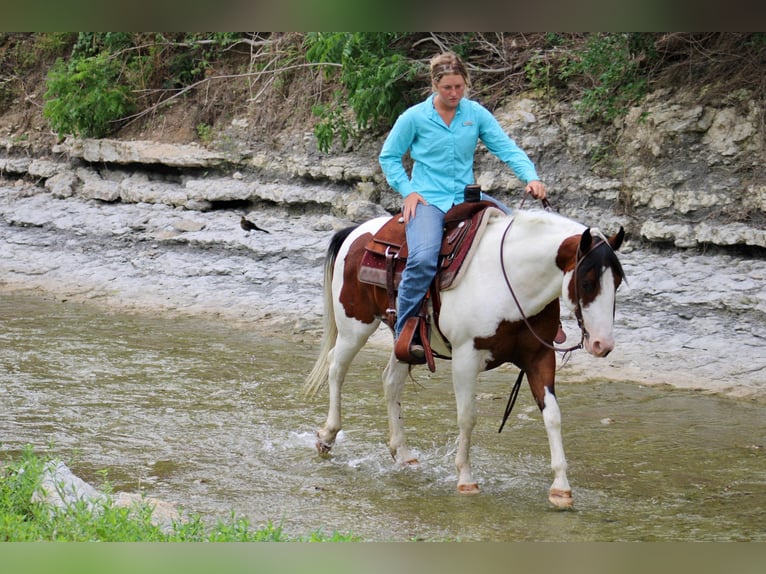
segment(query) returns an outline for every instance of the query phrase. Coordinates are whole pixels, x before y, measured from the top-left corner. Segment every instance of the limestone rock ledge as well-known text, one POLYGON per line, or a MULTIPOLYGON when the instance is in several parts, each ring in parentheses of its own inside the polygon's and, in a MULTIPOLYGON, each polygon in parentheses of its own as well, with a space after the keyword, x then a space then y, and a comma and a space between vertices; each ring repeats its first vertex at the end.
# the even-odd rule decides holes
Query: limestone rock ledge
POLYGON ((193 168, 210 168, 219 167, 231 162, 244 159, 243 157, 232 157, 228 154, 191 144, 171 144, 148 141, 128 141, 108 139, 71 140, 68 151, 71 157, 80 158, 91 163, 141 164, 146 165, 159 164, 172 167, 193 168))
MULTIPOLYGON (((632 239, 690 249, 709 245, 766 248, 766 137, 763 132, 764 103, 742 91, 715 102, 702 103, 701 95, 682 90, 659 90, 647 96, 614 125, 614 130, 597 131, 577 113, 573 103, 552 103, 526 94, 512 95, 494 112, 501 125, 531 157, 548 189, 553 208, 563 214, 610 233, 622 225, 632 239)), ((401 208, 401 197, 387 185, 376 160, 383 139, 361 143, 354 150, 336 150, 331 154, 318 153, 312 134, 282 134, 267 146, 244 133, 232 135, 228 146, 212 143, 211 147, 144 141, 68 139, 45 150, 30 150, 17 141, 0 141, 0 187, 33 182, 37 189, 25 189, 24 193, 47 193, 56 198, 76 197, 92 201, 161 204, 184 210, 205 211, 226 207, 286 210, 290 213, 324 214, 358 223, 375 216, 394 213, 401 208)), ((513 207, 520 205, 524 185, 481 144, 476 154, 475 180, 489 193, 513 207)))

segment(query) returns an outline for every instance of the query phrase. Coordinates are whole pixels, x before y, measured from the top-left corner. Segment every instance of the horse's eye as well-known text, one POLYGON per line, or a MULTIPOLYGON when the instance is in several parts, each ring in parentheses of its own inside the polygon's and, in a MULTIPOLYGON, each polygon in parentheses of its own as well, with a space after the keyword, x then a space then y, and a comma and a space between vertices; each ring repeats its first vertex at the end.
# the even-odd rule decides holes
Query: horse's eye
POLYGON ((595 281, 589 280, 582 280, 582 287, 583 295, 592 295, 596 289, 596 285, 595 281))

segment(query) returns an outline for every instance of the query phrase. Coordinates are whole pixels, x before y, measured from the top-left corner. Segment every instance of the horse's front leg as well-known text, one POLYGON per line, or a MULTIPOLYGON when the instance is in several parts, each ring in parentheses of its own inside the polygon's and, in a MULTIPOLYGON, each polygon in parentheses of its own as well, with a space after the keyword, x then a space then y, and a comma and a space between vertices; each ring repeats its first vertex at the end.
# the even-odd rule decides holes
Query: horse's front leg
POLYGON ((479 370, 477 366, 479 361, 478 355, 470 344, 470 348, 464 347, 453 351, 452 369, 453 373, 453 382, 457 411, 457 421, 459 429, 458 445, 455 462, 458 478, 458 492, 465 494, 479 493, 479 486, 473 477, 470 460, 471 435, 477 421, 475 395, 476 382, 479 370))
POLYGON ((409 365, 398 361, 392 351, 391 357, 383 373, 384 394, 386 399, 389 425, 389 448, 392 456, 397 463, 417 464, 418 460, 407 447, 402 414, 401 398, 405 382, 409 372, 409 365))
POLYGON ((554 390, 554 381, 555 359, 550 353, 552 359, 546 362, 551 363, 543 367, 541 372, 533 368, 527 371, 528 380, 533 394, 538 406, 541 410, 549 444, 551 456, 551 465, 554 475, 554 480, 549 490, 549 501, 558 508, 571 508, 573 504, 572 492, 566 475, 567 463, 564 451, 561 429, 561 414, 554 390))
POLYGON ((558 508, 571 508, 573 504, 572 492, 566 475, 567 465, 561 431, 561 414, 557 400, 551 389, 546 388, 542 413, 548 439, 551 456, 551 467, 554 473, 554 480, 549 490, 549 501, 558 508))

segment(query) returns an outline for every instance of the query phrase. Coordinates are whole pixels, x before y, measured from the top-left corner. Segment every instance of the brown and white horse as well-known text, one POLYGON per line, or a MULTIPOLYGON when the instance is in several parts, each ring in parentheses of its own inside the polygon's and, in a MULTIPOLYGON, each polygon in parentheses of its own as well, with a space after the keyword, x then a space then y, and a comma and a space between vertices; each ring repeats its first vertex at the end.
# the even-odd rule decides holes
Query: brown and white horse
MULTIPOLYGON (((582 344, 595 357, 605 357, 614 347, 613 323, 616 292, 624 277, 616 252, 625 236, 622 228, 611 238, 549 210, 518 210, 510 217, 495 209, 458 284, 440 293, 441 310, 433 332, 442 334, 448 345, 441 347, 434 341, 434 349, 452 358, 452 376, 456 402, 459 433, 456 461, 460 493, 478 492, 469 458, 472 431, 476 422, 476 381, 479 373, 510 361, 525 372, 534 398, 541 410, 549 442, 554 479, 548 497, 556 507, 569 508, 572 504, 571 490, 566 473, 567 465, 561 435, 561 416, 554 389, 556 362, 554 341, 559 325, 559 300, 575 313, 583 335, 582 344)), ((385 290, 359 281, 357 271, 367 240, 388 220, 385 216, 339 232, 332 238, 325 262, 324 311, 324 333, 319 357, 303 388, 308 396, 314 395, 329 379, 329 410, 325 424, 317 433, 319 453, 329 453, 341 428, 341 388, 350 363, 386 315, 388 301, 385 290)), ((417 463, 406 444, 400 399, 411 366, 397 360, 393 352, 382 377, 388 410, 390 437, 389 448, 396 462, 417 463)))

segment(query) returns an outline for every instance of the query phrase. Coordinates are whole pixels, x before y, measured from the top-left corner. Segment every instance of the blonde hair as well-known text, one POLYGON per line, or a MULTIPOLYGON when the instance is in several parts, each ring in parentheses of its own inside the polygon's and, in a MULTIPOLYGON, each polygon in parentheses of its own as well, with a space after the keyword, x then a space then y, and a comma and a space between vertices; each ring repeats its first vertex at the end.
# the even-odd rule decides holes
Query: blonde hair
POLYGON ((445 52, 436 55, 430 61, 430 73, 431 79, 434 85, 438 83, 444 75, 454 74, 458 74, 462 76, 467 86, 471 85, 467 69, 465 65, 458 55, 452 52, 445 52))

